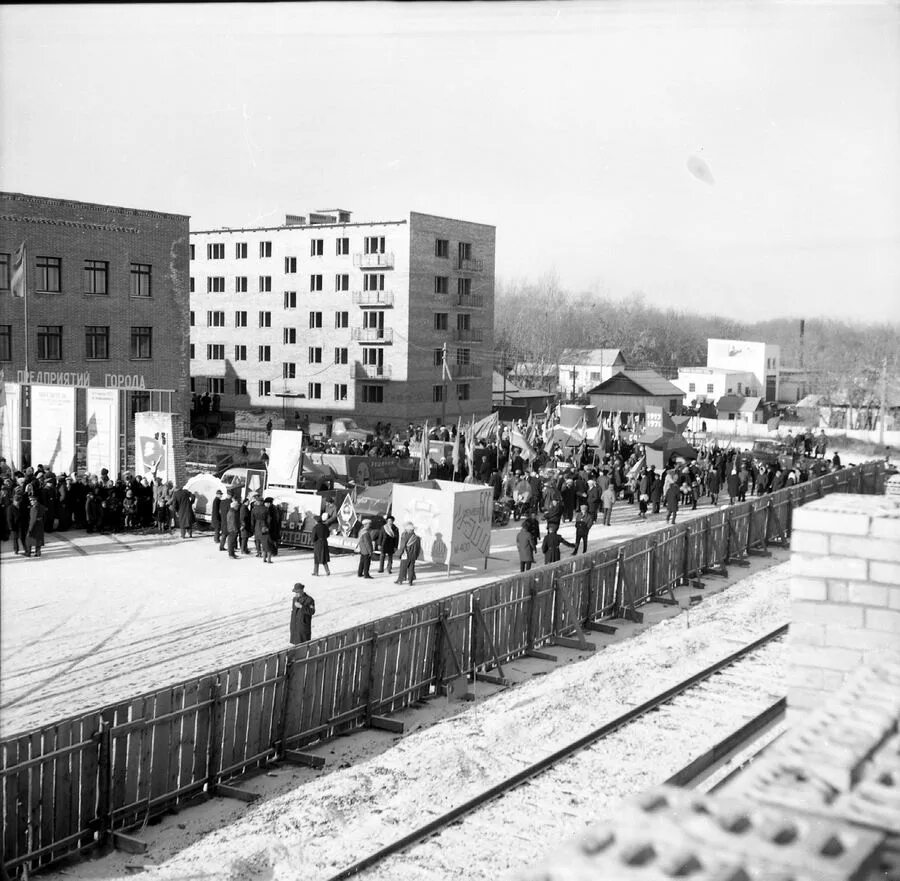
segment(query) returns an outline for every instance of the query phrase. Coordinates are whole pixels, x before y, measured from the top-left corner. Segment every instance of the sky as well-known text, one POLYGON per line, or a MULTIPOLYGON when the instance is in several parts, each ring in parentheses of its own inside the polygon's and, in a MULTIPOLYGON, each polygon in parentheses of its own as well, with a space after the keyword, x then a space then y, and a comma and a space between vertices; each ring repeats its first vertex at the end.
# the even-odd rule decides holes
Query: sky
POLYGON ((281 224, 285 214, 339 207, 353 211, 354 220, 400 219, 413 210, 496 225, 498 282, 509 284, 554 276, 563 289, 619 299, 641 290, 647 303, 749 319, 800 315, 900 322, 900 5, 892 3, 611 2, 601 3, 364 3, 0 6, 0 189, 189 214, 193 229, 281 224))

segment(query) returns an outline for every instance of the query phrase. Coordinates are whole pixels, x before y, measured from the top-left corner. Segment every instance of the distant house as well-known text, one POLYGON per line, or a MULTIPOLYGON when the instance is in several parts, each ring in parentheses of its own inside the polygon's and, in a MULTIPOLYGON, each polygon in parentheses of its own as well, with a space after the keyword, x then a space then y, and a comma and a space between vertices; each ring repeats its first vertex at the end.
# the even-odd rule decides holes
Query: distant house
POLYGON ((762 398, 757 396, 751 397, 746 397, 739 395, 725 395, 719 399, 716 405, 719 419, 726 419, 732 421, 742 421, 752 423, 761 423, 765 421, 765 416, 762 398))
POLYGON ((527 418, 529 412, 533 412, 537 415, 544 412, 548 404, 553 404, 556 399, 556 394, 542 389, 522 389, 507 379, 505 385, 503 375, 494 370, 493 376, 492 395, 492 410, 500 411, 501 419, 508 420, 519 418, 527 418))
POLYGON ((616 348, 600 348, 598 349, 567 349, 562 352, 559 359, 559 389, 562 394, 579 396, 584 394, 593 387, 609 379, 616 373, 626 369, 627 365, 621 350, 616 348))
POLYGON ((647 405, 662 407, 665 412, 676 414, 680 413, 683 395, 680 389, 655 371, 647 369, 618 371, 612 377, 587 391, 591 404, 599 408, 600 412, 618 412, 643 415, 647 405))

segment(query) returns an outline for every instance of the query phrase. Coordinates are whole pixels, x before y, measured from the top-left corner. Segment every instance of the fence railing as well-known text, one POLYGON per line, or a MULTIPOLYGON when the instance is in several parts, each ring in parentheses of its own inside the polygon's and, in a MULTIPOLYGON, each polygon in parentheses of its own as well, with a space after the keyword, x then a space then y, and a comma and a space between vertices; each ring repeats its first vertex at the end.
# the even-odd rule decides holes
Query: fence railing
POLYGON ((399 711, 454 677, 497 669, 511 659, 550 643, 569 641, 589 622, 620 615, 635 616, 641 603, 670 598, 673 586, 790 537, 792 508, 831 492, 884 492, 884 464, 869 462, 626 541, 422 605, 376 621, 172 685, 0 741, 3 867, 10 876, 36 871, 76 852, 102 846, 113 832, 129 829, 203 794, 213 795, 219 785, 284 753, 372 723, 374 717, 399 711))

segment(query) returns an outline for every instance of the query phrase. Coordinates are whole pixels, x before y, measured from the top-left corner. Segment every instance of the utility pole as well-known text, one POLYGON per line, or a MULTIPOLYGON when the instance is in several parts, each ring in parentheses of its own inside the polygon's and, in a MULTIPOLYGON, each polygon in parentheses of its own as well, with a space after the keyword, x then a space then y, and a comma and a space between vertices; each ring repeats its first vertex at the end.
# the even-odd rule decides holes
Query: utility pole
POLYGON ((444 341, 442 348, 442 379, 443 383, 442 406, 442 427, 446 423, 446 410, 448 389, 447 384, 447 380, 449 376, 449 369, 447 361, 447 343, 444 341))
POLYGON ((881 410, 879 424, 879 445, 884 446, 884 434, 886 411, 887 381, 887 359, 886 355, 883 359, 881 382, 881 410))

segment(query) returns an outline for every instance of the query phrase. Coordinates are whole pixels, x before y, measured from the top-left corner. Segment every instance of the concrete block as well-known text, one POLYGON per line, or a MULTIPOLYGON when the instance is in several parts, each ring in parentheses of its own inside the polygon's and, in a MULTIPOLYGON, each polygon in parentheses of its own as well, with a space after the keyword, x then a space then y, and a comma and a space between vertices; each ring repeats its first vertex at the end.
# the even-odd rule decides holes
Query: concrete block
MULTIPOLYGON (((829 646, 859 650, 864 652, 873 649, 887 649, 896 648, 898 644, 898 638, 890 632, 867 630, 863 628, 848 627, 840 625, 826 625, 824 629, 824 644, 829 646)), ((794 630, 795 625, 791 624, 791 634, 794 630)), ((812 642, 807 642, 808 645, 816 645, 812 642)), ((812 628, 817 625, 807 625, 812 628)))
POLYGON ((888 588, 888 607, 892 609, 900 609, 900 585, 888 588))
POLYGON ((900 542, 900 517, 877 517, 873 519, 872 525, 870 533, 873 537, 878 538, 891 539, 900 542))
POLYGON ((788 706, 792 709, 812 710, 820 706, 823 702, 826 696, 824 690, 804 688, 797 686, 788 687, 787 698, 788 706))
POLYGON ((805 689, 812 689, 820 691, 825 689, 824 671, 820 668, 812 666, 802 666, 798 663, 791 663, 788 669, 786 678, 789 689, 793 687, 805 689))
POLYGON ((799 531, 795 529, 792 533, 790 545, 792 552, 819 555, 827 555, 831 553, 829 545, 829 535, 816 532, 799 531))
POLYGON ((789 631, 790 645, 822 646, 828 644, 826 640, 826 627, 822 624, 814 624, 796 621, 791 623, 789 631))
POLYGON ((827 598, 830 602, 839 603, 846 603, 850 601, 848 582, 839 580, 827 579, 827 598))
POLYGON ((832 692, 837 691, 842 685, 846 678, 845 672, 836 670, 822 670, 823 680, 823 687, 825 691, 832 692))
POLYGON ((900 634, 900 610, 866 608, 865 613, 865 624, 866 628, 878 631, 882 631, 900 634))
POLYGON ((843 604, 819 603, 803 601, 795 601, 791 603, 792 620, 806 623, 843 626, 860 628, 864 626, 863 606, 843 604))
POLYGON ((888 590, 885 586, 869 584, 870 583, 848 582, 848 598, 849 602, 867 606, 873 606, 884 608, 888 606, 888 590))
POLYGON ((790 666, 798 665, 802 667, 818 667, 824 670, 848 671, 856 668, 862 660, 862 652, 858 650, 830 646, 816 647, 792 646, 788 653, 790 666))
POLYGON ((873 561, 869 563, 869 580, 873 582, 895 586, 900 584, 900 563, 895 563, 880 561, 873 561))
POLYGON ((827 584, 825 578, 815 578, 795 576, 791 578, 790 587, 790 599, 797 600, 825 601, 828 597, 827 584))
POLYGON ((892 541, 874 538, 832 535, 829 542, 831 554, 843 555, 868 559, 900 563, 900 541, 892 541))
POLYGON ((795 510, 793 516, 793 526, 795 530, 806 532, 866 536, 869 532, 871 517, 865 513, 857 513, 833 511, 823 511, 815 509, 811 506, 805 506, 795 510))
POLYGON ((818 556, 803 554, 792 554, 791 561, 792 565, 791 572, 793 577, 801 576, 810 577, 824 577, 835 576, 852 580, 866 580, 868 576, 868 562, 864 559, 842 556, 818 556))

